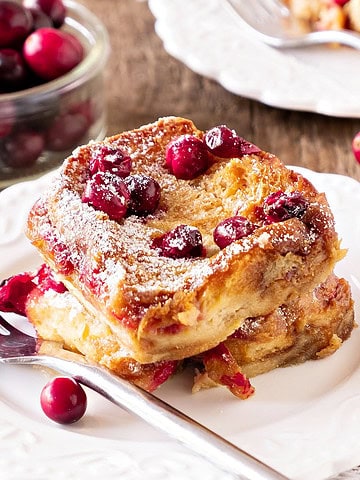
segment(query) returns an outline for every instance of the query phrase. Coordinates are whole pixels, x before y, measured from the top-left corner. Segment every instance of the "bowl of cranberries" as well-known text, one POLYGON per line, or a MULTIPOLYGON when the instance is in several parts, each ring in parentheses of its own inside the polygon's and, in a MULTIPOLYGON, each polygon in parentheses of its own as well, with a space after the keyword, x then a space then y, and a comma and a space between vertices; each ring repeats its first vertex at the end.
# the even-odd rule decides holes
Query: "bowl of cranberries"
POLYGON ((95 15, 83 6, 71 0, 0 0, 0 190, 18 181, 33 178, 59 165, 74 148, 91 140, 98 140, 105 136, 106 113, 104 93, 104 69, 109 53, 109 43, 106 29, 95 15))

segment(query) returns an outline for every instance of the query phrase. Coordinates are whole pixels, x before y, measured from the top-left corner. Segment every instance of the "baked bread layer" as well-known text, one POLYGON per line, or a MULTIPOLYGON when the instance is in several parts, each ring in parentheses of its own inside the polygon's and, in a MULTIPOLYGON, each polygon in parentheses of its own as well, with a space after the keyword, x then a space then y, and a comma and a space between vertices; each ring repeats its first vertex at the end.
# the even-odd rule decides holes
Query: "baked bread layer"
POLYGON ((335 230, 333 217, 324 194, 320 193, 302 176, 288 169, 273 155, 265 152, 224 159, 214 156, 208 169, 193 180, 177 179, 165 166, 165 154, 168 143, 183 134, 190 134, 202 139, 204 134, 187 119, 167 117, 147 126, 78 148, 66 161, 52 184, 30 212, 27 234, 46 262, 87 311, 110 329, 131 357, 142 363, 180 359, 192 356, 216 346, 239 328, 246 318, 268 315, 278 307, 310 292, 330 275, 336 262, 343 256, 335 230), (129 216, 119 221, 111 220, 107 215, 81 200, 89 174, 89 163, 94 151, 104 145, 116 146, 131 157, 132 172, 152 176, 161 186, 161 197, 158 209, 146 217, 129 216), (192 225, 201 231, 206 255, 195 258, 166 258, 151 247, 153 240, 181 224, 192 225), (270 224, 259 223, 258 212, 269 195, 279 191, 287 193, 300 192, 309 204, 304 216, 270 224), (220 220, 239 214, 260 225, 253 233, 220 250, 213 241, 213 232, 220 220))

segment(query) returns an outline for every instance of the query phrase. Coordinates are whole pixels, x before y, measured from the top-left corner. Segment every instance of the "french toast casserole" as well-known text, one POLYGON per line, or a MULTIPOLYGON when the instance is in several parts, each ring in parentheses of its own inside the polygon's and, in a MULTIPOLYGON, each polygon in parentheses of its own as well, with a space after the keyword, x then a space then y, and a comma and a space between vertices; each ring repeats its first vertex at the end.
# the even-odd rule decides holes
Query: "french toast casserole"
POLYGON ((261 150, 223 125, 202 133, 190 120, 167 116, 152 124, 80 147, 69 157, 31 210, 27 222, 27 236, 43 257, 44 263, 37 272, 27 274, 21 302, 12 301, 19 276, 6 280, 0 290, 0 309, 11 309, 27 315, 41 339, 57 342, 144 388, 151 391, 184 366, 192 365, 196 372, 194 390, 218 384, 224 385, 237 397, 246 398, 255 392, 248 378, 279 367, 324 357, 334 352, 350 335, 354 326, 353 302, 348 282, 334 275, 334 266, 344 256, 326 197, 301 175, 285 167, 276 156, 261 150))

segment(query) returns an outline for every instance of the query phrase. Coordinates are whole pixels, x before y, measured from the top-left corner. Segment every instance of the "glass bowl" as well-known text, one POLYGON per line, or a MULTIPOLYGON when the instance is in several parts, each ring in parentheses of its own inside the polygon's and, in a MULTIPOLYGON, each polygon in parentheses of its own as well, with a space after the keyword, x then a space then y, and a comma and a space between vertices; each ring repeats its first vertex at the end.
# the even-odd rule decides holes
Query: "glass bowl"
POLYGON ((70 0, 65 0, 67 15, 62 29, 76 35, 85 48, 85 56, 80 64, 63 76, 41 85, 16 92, 0 94, 0 190, 16 182, 34 178, 58 166, 72 151, 76 146, 87 143, 91 140, 98 140, 104 138, 106 131, 106 106, 104 82, 104 70, 109 54, 109 41, 106 29, 95 15, 82 5, 70 0))

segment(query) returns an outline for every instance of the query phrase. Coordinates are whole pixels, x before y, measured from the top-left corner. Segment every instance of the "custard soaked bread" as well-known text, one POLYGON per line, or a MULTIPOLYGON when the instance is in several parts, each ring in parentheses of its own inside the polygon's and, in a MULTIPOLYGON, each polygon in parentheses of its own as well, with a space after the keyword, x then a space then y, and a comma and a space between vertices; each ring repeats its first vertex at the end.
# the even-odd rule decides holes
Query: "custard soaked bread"
POLYGON ((311 359, 322 358, 335 352, 350 335, 354 325, 353 303, 348 282, 333 275, 313 291, 287 305, 282 305, 268 315, 255 318, 247 318, 237 330, 223 342, 210 350, 202 353, 195 357, 176 361, 168 360, 152 363, 142 364, 131 358, 118 337, 107 324, 88 312, 64 286, 55 280, 48 267, 41 267, 37 276, 36 286, 29 295, 26 304, 26 314, 35 327, 40 338, 56 342, 65 349, 81 353, 88 360, 105 366, 118 375, 147 390, 153 391, 177 371, 188 365, 194 367, 197 372, 195 376, 194 391, 216 385, 225 385, 239 398, 246 398, 252 394, 254 390, 247 378, 267 372, 276 368, 301 363, 311 359))
POLYGON ((193 356, 217 346, 242 326, 246 319, 268 315, 279 307, 308 294, 331 274, 335 264, 342 256, 332 214, 325 197, 300 175, 288 169, 272 154, 262 151, 222 125, 204 133, 187 120, 169 116, 147 126, 78 148, 66 161, 47 191, 34 206, 29 216, 27 234, 57 277, 97 323, 108 330, 129 357, 141 363, 177 360, 193 356))

